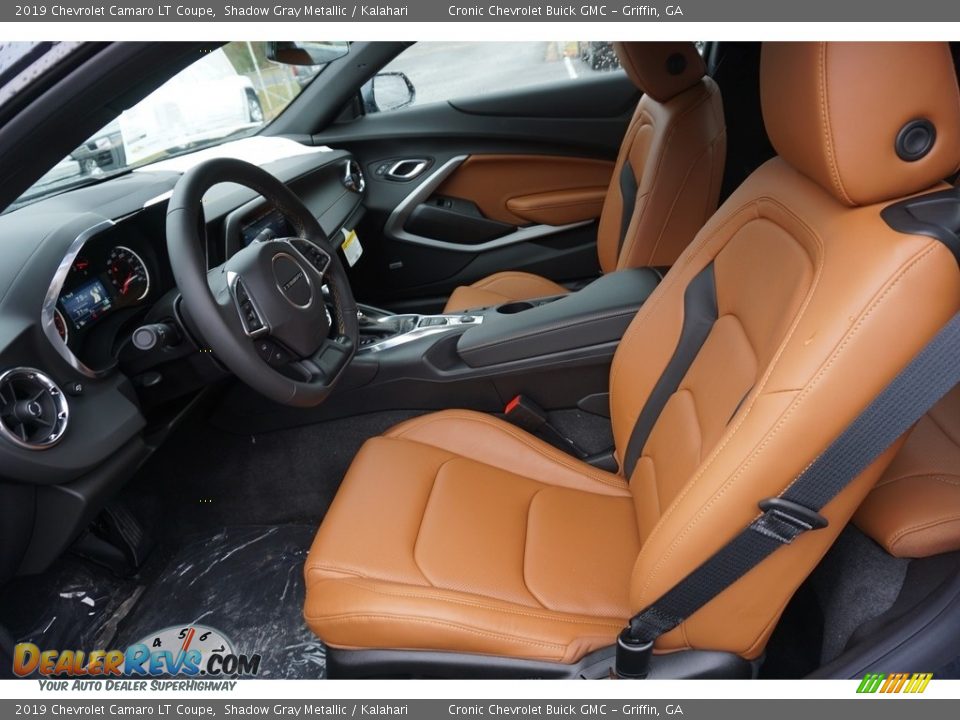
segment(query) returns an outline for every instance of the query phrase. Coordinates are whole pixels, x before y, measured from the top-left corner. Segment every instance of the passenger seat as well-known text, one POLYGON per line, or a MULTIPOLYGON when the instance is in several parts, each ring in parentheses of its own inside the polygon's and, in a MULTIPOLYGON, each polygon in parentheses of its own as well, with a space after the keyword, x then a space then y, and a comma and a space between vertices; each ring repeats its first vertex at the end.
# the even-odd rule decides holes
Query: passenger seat
MULTIPOLYGON (((631 81, 644 92, 625 135, 600 217, 597 243, 600 266, 604 273, 626 268, 671 265, 717 208, 724 167, 726 136, 720 89, 706 73, 705 63, 692 42, 635 42, 615 44, 616 52, 631 81)), ((510 271, 491 275, 468 286, 457 287, 446 304, 445 312, 455 312, 516 301, 568 293, 567 289, 551 280, 529 273, 510 271)))
POLYGON ((861 506, 854 518, 856 525, 894 556, 909 558, 926 557, 960 549, 960 386, 958 386, 917 423, 893 461, 861 506))

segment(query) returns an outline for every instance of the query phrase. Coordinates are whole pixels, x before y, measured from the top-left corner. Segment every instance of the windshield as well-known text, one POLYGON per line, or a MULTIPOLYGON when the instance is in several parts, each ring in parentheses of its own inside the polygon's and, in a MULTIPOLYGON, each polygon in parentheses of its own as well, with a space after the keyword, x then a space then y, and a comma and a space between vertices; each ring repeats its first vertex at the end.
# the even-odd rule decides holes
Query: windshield
POLYGON ((11 209, 59 192, 86 184, 176 155, 254 134, 284 110, 321 69, 323 65, 285 65, 267 59, 267 42, 233 42, 207 53, 80 145, 35 183, 12 205, 11 209))

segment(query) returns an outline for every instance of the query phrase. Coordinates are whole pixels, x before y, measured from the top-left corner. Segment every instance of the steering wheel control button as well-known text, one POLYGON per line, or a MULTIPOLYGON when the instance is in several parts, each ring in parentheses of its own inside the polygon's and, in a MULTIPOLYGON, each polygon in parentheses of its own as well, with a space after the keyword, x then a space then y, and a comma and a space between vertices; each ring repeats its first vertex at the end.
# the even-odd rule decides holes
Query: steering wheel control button
POLYGON ((272 260, 274 277, 277 287, 288 302, 298 308, 305 309, 311 305, 313 297, 313 291, 312 284, 306 271, 292 255, 282 252, 275 255, 272 260))
POLYGON ((314 266, 321 275, 325 274, 328 268, 330 261, 329 255, 314 244, 308 241, 301 239, 296 239, 291 242, 293 246, 307 260, 314 266))
POLYGON ((286 365, 292 361, 292 356, 286 351, 270 340, 261 340, 256 342, 256 348, 258 353, 263 360, 272 366, 277 367, 286 365))
POLYGON ((228 283, 231 289, 245 333, 251 337, 256 337, 266 332, 268 329, 257 307, 239 276, 233 273, 228 273, 228 283))

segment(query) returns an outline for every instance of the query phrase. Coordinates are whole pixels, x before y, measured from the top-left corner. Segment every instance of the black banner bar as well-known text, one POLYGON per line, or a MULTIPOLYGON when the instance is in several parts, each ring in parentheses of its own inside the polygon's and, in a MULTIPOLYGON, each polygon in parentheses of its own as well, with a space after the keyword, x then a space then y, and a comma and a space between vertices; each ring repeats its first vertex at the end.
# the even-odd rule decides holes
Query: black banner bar
POLYGON ((621 22, 634 23, 689 22, 943 22, 960 21, 960 3, 941 0, 914 0, 908 3, 895 0, 849 0, 839 3, 834 0, 806 0, 802 2, 759 0, 673 0, 669 3, 637 4, 625 2, 545 2, 514 0, 503 2, 432 0, 315 3, 290 0, 259 2, 204 0, 176 3, 124 0, 109 2, 66 0, 55 2, 35 1, 0 5, 0 22, 338 22, 621 22))

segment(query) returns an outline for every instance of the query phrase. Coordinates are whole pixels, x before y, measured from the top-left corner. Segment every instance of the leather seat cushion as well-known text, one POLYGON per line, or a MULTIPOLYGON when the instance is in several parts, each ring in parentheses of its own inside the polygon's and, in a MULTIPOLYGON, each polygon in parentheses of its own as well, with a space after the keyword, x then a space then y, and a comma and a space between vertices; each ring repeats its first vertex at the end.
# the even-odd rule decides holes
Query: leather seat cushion
POLYGON ((482 279, 471 285, 457 287, 451 295, 443 312, 450 313, 524 300, 567 294, 569 291, 564 287, 548 279, 531 273, 508 271, 494 274, 482 279))
POLYGON ((640 547, 633 504, 623 479, 579 462, 502 420, 469 411, 445 411, 414 419, 365 444, 350 469, 310 551, 305 570, 307 589, 305 617, 312 630, 334 647, 451 650, 570 662, 593 650, 611 644, 629 616, 629 578, 640 547))
POLYGON ((960 386, 949 394, 918 422, 894 460, 859 509, 854 519, 857 525, 893 555, 900 557, 924 557, 960 549, 960 386))

